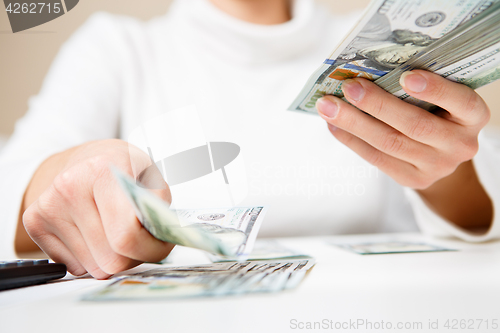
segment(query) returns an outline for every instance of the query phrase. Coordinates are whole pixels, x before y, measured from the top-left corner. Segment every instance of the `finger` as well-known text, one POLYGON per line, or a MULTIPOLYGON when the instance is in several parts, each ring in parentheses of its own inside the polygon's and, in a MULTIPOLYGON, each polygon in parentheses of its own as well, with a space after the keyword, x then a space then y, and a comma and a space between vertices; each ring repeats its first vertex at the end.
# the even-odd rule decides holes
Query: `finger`
POLYGON ((73 223, 65 223, 66 227, 61 228, 60 225, 54 234, 69 250, 76 259, 90 275, 97 279, 106 279, 111 276, 111 274, 104 272, 99 266, 90 252, 87 245, 79 231, 73 223))
POLYGON ((489 120, 490 116, 490 112, 484 100, 472 89, 462 84, 450 81, 438 75, 422 70, 414 70, 416 71, 406 72, 401 75, 400 83, 404 90, 410 95, 419 99, 436 105, 448 111, 452 116, 450 120, 462 125, 469 126, 478 126, 483 127, 489 120))
POLYGON ((115 274, 133 267, 139 265, 141 262, 126 257, 115 252, 111 247, 106 237, 102 222, 94 200, 92 190, 80 195, 72 200, 71 213, 71 217, 78 228, 88 248, 91 255, 100 269, 108 274, 115 274))
MULTIPOLYGON (((89 274, 98 279, 107 279, 110 275, 102 270, 96 262, 87 245, 80 231, 74 222, 70 214, 71 206, 69 202, 73 201, 71 196, 68 196, 68 193, 62 194, 61 191, 64 191, 64 186, 61 185, 62 178, 58 177, 47 191, 42 194, 37 201, 38 211, 42 219, 46 221, 46 230, 57 237, 69 250, 76 259, 85 269, 89 274), (64 205, 62 209, 54 209, 53 204, 55 201, 64 205)), ((67 192, 73 192, 70 188, 67 192)))
POLYGON ((64 232, 56 232, 55 236, 61 240, 61 241, 69 250, 78 261, 85 269, 92 276, 97 279, 107 279, 112 275, 103 271, 96 262, 93 257, 88 248, 88 247, 81 234, 76 227, 68 227, 63 230, 60 230, 64 232))
POLYGON ((88 272, 85 268, 77 259, 59 238, 54 235, 47 235, 37 241, 37 245, 44 249, 44 253, 46 253, 54 262, 61 263, 65 264, 69 273, 76 276, 80 276, 84 275, 88 272))
POLYGON ((53 234, 48 232, 44 226, 47 223, 41 217, 36 210, 36 203, 29 207, 23 215, 23 223, 27 232, 34 242, 53 260, 59 263, 63 263, 67 266, 67 270, 72 274, 76 276, 84 275, 87 271, 80 263, 62 241, 53 234))
POLYGON ((362 112, 351 105, 333 96, 326 96, 317 101, 317 105, 319 113, 327 122, 359 138, 378 150, 395 158, 400 159, 415 165, 419 165, 426 161, 431 157, 435 155, 432 147, 426 145, 415 141, 411 139, 395 129, 380 121, 362 112))
POLYGON ((342 87, 346 99, 353 105, 385 123, 389 125, 413 140, 424 143, 431 146, 439 146, 446 142, 446 137, 450 135, 450 123, 422 109, 407 103, 388 93, 370 81, 362 79, 345 80, 342 87))
MULTIPOLYGON (((109 173, 109 177, 102 177, 95 183, 94 190, 94 196, 97 208, 102 219, 104 231, 111 247, 117 254, 142 261, 154 262, 159 261, 166 257, 175 245, 158 240, 147 231, 138 220, 132 207, 116 180, 109 173)), ((170 197, 170 192, 168 188, 164 190, 157 190, 154 192, 165 200, 170 197)))
POLYGON ((375 148, 354 135, 330 124, 328 124, 329 130, 336 139, 348 147, 369 163, 375 166, 383 172, 389 175, 401 185, 413 188, 426 188, 428 185, 424 177, 417 177, 422 174, 416 167, 408 163, 386 154, 375 148))

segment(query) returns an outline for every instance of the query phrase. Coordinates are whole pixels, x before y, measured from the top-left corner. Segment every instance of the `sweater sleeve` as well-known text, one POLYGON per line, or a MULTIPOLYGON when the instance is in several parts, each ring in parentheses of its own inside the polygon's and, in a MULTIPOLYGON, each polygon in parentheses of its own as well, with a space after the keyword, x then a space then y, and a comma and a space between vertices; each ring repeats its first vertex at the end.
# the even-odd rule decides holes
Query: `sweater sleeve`
POLYGON ((481 242, 493 239, 500 238, 500 214, 497 213, 500 207, 500 146, 493 137, 487 137, 482 131, 479 136, 479 148, 478 152, 472 161, 480 182, 492 201, 494 214, 492 224, 489 229, 476 232, 471 232, 459 227, 443 218, 433 211, 429 207, 416 191, 406 188, 405 190, 413 208, 417 222, 422 232, 438 237, 455 237, 470 242, 481 242))
POLYGON ((15 132, 2 151, 0 157, 0 256, 7 259, 15 257, 14 240, 16 229, 25 190, 35 172, 41 163, 51 155, 91 140, 96 140, 116 137, 118 132, 120 87, 119 27, 111 15, 98 13, 92 16, 63 46, 53 63, 38 95, 30 99, 28 112, 16 125, 15 132))

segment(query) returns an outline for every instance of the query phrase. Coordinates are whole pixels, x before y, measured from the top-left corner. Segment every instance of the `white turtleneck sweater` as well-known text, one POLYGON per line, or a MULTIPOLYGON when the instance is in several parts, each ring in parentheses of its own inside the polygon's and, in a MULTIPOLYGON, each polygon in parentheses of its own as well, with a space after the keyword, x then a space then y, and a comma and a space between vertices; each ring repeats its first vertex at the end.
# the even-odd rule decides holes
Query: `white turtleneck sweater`
MULTIPOLYGON (((480 241, 500 236, 499 219, 496 214, 492 229, 483 235, 473 235, 454 226, 431 211, 414 191, 403 188, 333 138, 321 118, 286 110, 309 76, 355 23, 355 17, 333 16, 310 0, 295 0, 292 21, 274 26, 260 26, 240 21, 218 10, 206 0, 177 0, 167 14, 145 23, 130 18, 100 13, 96 14, 63 46, 48 75, 38 96, 31 98, 27 115, 18 122, 15 132, 0 158, 0 257, 14 257, 13 241, 23 194, 34 172, 43 160, 55 153, 88 141, 119 137, 126 140, 133 131, 147 120, 188 105, 196 105, 206 141, 232 141, 240 146, 248 192, 239 205, 267 205, 269 209, 260 232, 260 236, 290 236, 380 232, 417 230, 414 217, 423 231, 438 235, 453 235, 469 241, 480 241)), ((499 154, 489 142, 480 137, 480 151, 473 160, 480 179, 497 209, 500 203, 500 174, 497 169, 499 154)))

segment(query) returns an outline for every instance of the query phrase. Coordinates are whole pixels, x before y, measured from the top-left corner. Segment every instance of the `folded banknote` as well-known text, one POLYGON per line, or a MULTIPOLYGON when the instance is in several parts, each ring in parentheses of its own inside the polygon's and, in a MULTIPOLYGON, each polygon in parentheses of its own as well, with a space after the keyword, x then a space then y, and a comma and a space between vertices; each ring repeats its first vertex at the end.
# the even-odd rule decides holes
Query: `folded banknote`
POLYGON ((137 217, 144 227, 157 239, 179 245, 201 249, 211 253, 225 256, 234 259, 243 260, 251 252, 265 213, 265 207, 239 207, 204 209, 190 209, 176 210, 170 209, 169 204, 145 188, 141 186, 132 179, 116 169, 112 169, 116 178, 134 207, 137 217))

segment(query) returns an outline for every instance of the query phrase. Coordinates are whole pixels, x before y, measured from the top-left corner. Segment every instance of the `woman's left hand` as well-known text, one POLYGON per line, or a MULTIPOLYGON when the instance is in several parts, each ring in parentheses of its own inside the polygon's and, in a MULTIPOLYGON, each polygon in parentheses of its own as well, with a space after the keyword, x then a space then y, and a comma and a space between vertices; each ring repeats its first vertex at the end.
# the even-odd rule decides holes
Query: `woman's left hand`
POLYGON ((475 91, 461 84, 450 81, 436 74, 420 70, 404 73, 401 79, 402 86, 409 95, 436 105, 444 109, 436 115, 405 102, 386 92, 372 82, 363 79, 346 80, 343 85, 343 92, 351 105, 334 96, 324 96, 316 104, 322 118, 326 120, 329 128, 334 137, 372 164, 396 180, 399 184, 419 190, 428 188, 439 180, 452 174, 464 162, 471 160, 478 151, 478 134, 490 119, 490 111, 486 104, 475 91))

